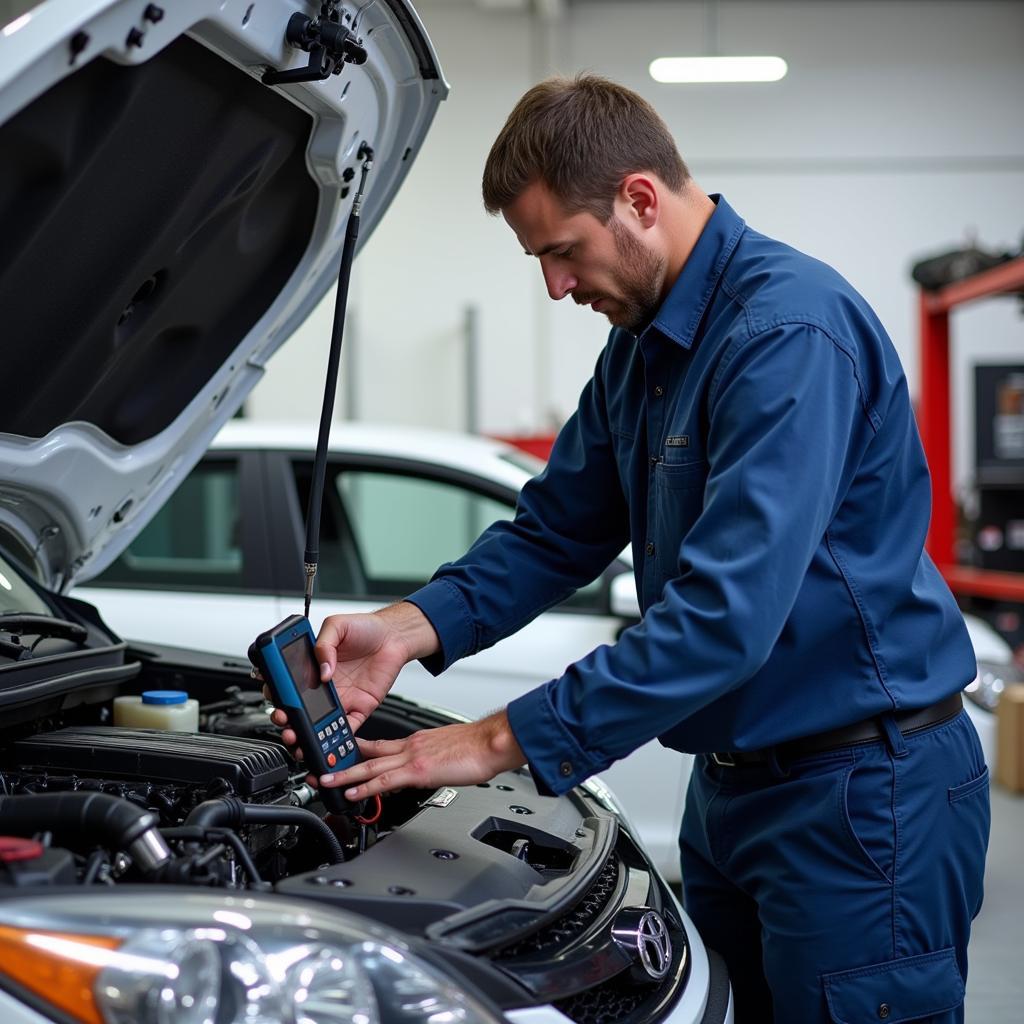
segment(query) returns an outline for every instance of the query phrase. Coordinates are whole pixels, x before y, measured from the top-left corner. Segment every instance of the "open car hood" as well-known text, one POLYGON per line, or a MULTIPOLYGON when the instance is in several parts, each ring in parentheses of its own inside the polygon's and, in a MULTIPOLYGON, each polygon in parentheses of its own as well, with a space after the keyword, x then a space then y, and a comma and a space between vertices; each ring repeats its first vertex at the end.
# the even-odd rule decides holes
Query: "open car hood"
POLYGON ((57 591, 101 572, 129 544, 181 481, 262 375, 266 361, 336 283, 341 249, 361 165, 359 147, 366 142, 375 150, 361 217, 360 245, 366 240, 405 177, 447 88, 431 45, 411 4, 403 0, 339 0, 339 25, 350 27, 366 52, 365 64, 345 63, 340 74, 301 84, 263 84, 265 71, 306 67, 311 56, 285 39, 292 16, 318 17, 322 5, 304 0, 188 0, 147 5, 139 0, 50 0, 39 5, 10 0, 0 10, 0 146, 0 341, 7 389, 0 405, 0 543, 57 591))

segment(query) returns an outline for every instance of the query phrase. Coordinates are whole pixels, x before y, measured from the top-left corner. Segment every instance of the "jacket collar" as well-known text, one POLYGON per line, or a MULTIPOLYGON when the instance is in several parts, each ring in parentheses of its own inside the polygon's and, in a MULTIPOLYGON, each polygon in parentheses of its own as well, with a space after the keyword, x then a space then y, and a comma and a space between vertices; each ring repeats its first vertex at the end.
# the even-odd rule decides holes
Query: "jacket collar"
POLYGON ((691 347, 697 330, 708 304, 729 259, 745 227, 745 223, 720 194, 711 194, 711 198, 716 207, 677 278, 653 320, 638 336, 641 343, 654 330, 685 348, 691 347))

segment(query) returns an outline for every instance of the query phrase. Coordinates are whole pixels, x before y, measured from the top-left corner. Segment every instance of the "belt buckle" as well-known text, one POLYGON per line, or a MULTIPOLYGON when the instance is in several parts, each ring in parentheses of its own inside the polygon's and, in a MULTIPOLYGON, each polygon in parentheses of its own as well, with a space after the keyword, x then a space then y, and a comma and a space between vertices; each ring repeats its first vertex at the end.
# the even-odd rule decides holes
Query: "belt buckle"
POLYGON ((730 752, 718 753, 720 752, 712 752, 711 757, 715 764, 726 767, 736 767, 736 762, 733 756, 730 752))

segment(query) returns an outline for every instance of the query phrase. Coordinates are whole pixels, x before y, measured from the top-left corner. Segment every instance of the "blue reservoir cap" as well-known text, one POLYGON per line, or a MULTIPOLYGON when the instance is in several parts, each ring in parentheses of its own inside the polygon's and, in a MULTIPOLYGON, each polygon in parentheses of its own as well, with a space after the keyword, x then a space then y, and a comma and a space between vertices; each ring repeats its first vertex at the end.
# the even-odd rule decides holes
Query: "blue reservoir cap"
POLYGON ((188 700, 188 695, 186 691, 170 690, 152 690, 143 692, 142 697, 143 704, 160 705, 172 705, 184 703, 188 700))

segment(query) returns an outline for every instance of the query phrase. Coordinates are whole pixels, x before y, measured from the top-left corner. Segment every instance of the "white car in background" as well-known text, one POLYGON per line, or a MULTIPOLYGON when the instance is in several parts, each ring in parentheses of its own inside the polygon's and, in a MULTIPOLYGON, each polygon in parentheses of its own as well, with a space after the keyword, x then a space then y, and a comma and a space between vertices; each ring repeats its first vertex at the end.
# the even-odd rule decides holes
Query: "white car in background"
MULTIPOLYGON (((131 545, 100 576, 73 592, 96 606, 121 636, 192 647, 242 658, 255 635, 302 607, 304 522, 315 444, 315 427, 230 420, 203 459, 131 545)), ((512 518, 519 489, 544 463, 509 445, 473 436, 413 428, 350 424, 333 430, 322 516, 317 588, 310 615, 315 627, 330 613, 366 611, 400 599, 425 583, 440 564, 460 556, 492 521, 512 518)), ((640 616, 628 551, 595 582, 496 646, 461 661, 435 679, 415 662, 402 671, 395 692, 478 717, 563 672, 568 664, 602 644, 613 643, 620 631, 640 616)), ((652 741, 602 774, 637 828, 654 862, 669 880, 679 880, 678 830, 692 759, 652 741)))

